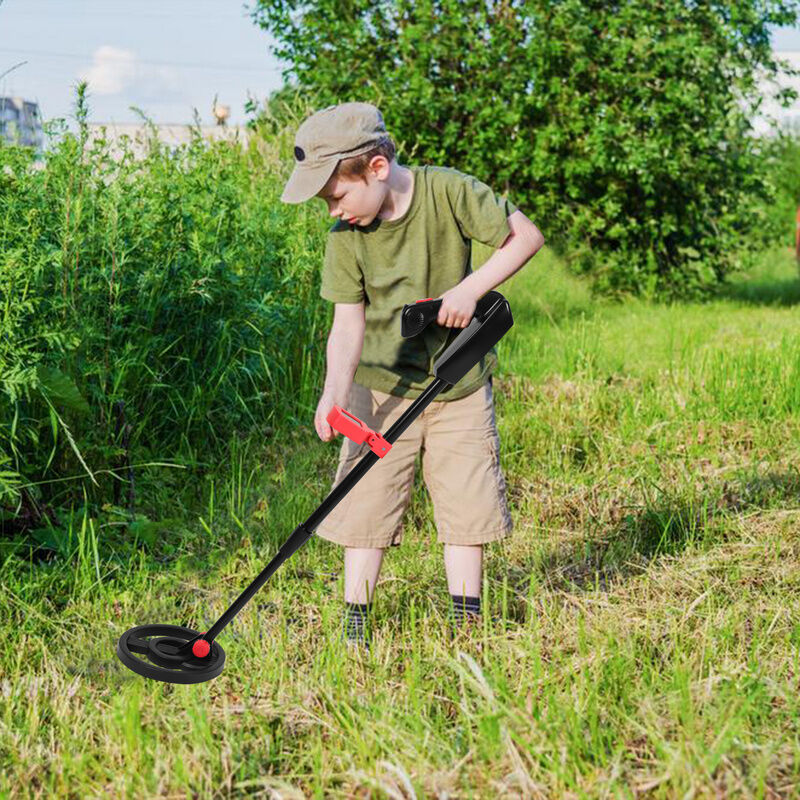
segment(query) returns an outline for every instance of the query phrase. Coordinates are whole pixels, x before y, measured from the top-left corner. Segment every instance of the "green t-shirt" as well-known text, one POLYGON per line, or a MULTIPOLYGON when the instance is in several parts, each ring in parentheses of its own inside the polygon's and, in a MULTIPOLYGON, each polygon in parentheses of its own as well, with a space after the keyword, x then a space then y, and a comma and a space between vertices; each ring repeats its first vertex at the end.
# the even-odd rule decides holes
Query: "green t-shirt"
MULTIPOLYGON (((511 232, 506 219, 517 207, 497 195, 485 184, 455 169, 427 166, 412 166, 414 182, 411 204, 401 219, 388 221, 377 218, 366 227, 337 221, 328 234, 321 284, 320 296, 334 303, 365 303, 365 332, 363 348, 354 381, 369 388, 412 399, 418 397, 434 378, 433 364, 441 353, 462 328, 447 329, 432 322, 421 334, 405 340, 401 335, 401 313, 404 305, 426 298, 435 298, 457 285, 471 272, 471 239, 498 248, 511 232)), ((436 397, 441 400, 454 400, 476 391, 486 381, 498 363, 494 347, 460 381, 436 397)))

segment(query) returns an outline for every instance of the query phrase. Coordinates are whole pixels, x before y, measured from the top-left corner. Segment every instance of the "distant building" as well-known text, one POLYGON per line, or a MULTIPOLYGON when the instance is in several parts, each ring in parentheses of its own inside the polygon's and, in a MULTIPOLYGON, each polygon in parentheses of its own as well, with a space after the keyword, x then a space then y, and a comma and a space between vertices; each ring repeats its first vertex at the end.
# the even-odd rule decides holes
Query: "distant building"
POLYGON ((0 139, 10 143, 33 147, 39 152, 43 151, 44 138, 41 120, 41 114, 37 103, 25 100, 20 97, 8 97, 0 96, 0 139))
MULTIPOLYGON (((123 148, 122 140, 124 136, 128 141, 128 145, 136 157, 142 157, 147 151, 147 138, 151 134, 144 124, 138 123, 88 123, 88 137, 90 142, 102 137, 108 141, 111 154, 115 156, 120 155, 123 148)), ((200 127, 201 136, 207 140, 237 140, 243 145, 247 144, 249 132, 245 126, 230 126, 217 124, 212 126, 205 125, 200 127)), ((192 135, 191 126, 184 124, 155 124, 158 139, 169 147, 174 148, 190 142, 192 135)))

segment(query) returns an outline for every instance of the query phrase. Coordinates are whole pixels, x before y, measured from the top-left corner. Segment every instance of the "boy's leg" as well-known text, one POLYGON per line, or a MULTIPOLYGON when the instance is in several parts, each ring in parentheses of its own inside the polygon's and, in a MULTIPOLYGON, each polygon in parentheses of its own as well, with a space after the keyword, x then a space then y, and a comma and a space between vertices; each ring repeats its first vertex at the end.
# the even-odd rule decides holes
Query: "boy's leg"
POLYGON ((444 544, 444 559, 449 591, 451 598, 454 621, 459 628, 465 620, 476 620, 480 614, 482 566, 483 545, 460 545, 444 544))
MULTIPOLYGON (((344 546, 345 596, 345 635, 348 641, 365 641, 366 624, 385 550, 389 546, 398 546, 402 538, 402 518, 412 492, 416 456, 423 437, 412 427, 395 442, 389 455, 375 463, 314 531, 319 537, 344 546)), ((353 383, 347 409, 375 431, 386 432, 414 401, 373 390, 353 383)), ((334 486, 338 484, 370 449, 366 443, 358 445, 344 436, 334 486)))
POLYGON ((363 548, 345 547, 344 565, 345 579, 345 612, 342 638, 351 644, 365 644, 368 648, 371 637, 368 628, 370 611, 384 553, 384 548, 363 548))
POLYGON ((482 561, 483 545, 464 545, 444 544, 444 560, 449 592, 452 596, 480 597, 481 591, 482 561))
POLYGON ((507 537, 513 527, 505 496, 505 483, 499 461, 499 438, 496 428, 491 385, 487 383, 471 395, 454 401, 444 402, 428 416, 424 430, 423 463, 425 481, 433 501, 435 519, 439 541, 443 544, 449 592, 457 622, 469 614, 480 614, 480 605, 483 544, 507 537))
POLYGON ((345 547, 344 564, 345 586, 345 602, 353 604, 367 604, 371 602, 379 575, 385 548, 365 548, 345 547))

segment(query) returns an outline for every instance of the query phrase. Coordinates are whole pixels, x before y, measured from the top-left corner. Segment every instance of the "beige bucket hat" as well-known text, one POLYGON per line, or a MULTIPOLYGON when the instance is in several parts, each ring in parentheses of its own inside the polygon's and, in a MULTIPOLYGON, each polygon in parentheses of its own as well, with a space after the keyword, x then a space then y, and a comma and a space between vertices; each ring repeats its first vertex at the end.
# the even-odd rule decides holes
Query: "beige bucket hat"
POLYGON ((284 188, 281 199, 285 203, 301 203, 314 197, 327 183, 340 160, 361 154, 370 150, 387 134, 381 113, 373 104, 360 102, 350 102, 330 106, 308 117, 299 127, 295 137, 295 167, 284 188))

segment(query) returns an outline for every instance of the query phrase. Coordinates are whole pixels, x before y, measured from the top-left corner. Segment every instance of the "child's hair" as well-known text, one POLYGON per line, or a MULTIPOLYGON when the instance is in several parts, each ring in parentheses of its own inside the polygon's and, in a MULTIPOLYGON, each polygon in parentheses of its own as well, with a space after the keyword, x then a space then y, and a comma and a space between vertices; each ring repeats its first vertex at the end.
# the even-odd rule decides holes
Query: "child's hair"
POLYGON ((366 173, 370 160, 377 155, 382 155, 391 163, 396 155, 396 146, 390 137, 386 136, 380 139, 374 148, 367 152, 353 157, 340 160, 333 175, 346 179, 359 179, 366 183, 366 173))

